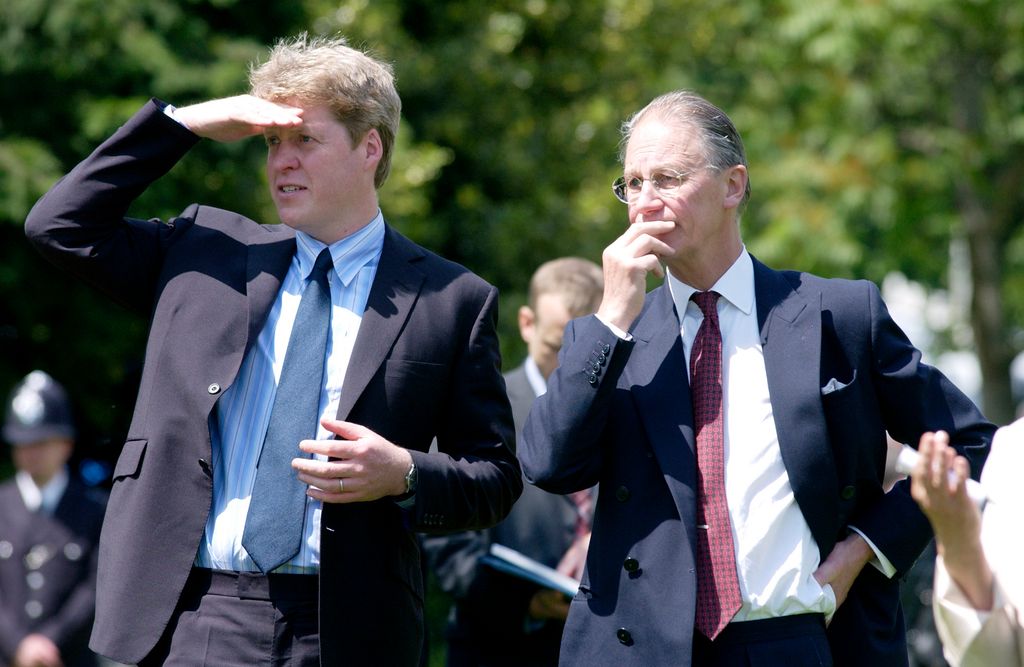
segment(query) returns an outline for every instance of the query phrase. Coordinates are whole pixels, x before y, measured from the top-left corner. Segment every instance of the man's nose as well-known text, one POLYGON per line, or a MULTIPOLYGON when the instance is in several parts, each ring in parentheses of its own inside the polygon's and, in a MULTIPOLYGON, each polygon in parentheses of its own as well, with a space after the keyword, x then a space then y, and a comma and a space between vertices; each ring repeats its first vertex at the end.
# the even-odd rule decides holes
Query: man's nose
POLYGON ((299 164, 297 151, 287 145, 287 143, 281 143, 268 156, 269 163, 272 169, 276 171, 285 171, 291 169, 295 169, 299 164))
POLYGON ((642 184, 639 192, 634 200, 633 205, 635 212, 640 213, 647 213, 653 211, 659 210, 665 205, 662 196, 654 186, 653 182, 649 180, 644 180, 642 184))

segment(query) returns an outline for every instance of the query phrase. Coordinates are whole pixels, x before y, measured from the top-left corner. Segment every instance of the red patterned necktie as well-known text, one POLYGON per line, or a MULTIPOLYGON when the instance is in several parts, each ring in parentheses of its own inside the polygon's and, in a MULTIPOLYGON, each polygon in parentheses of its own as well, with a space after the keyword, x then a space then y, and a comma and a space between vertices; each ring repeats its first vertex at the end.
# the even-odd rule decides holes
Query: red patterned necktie
POLYGON ((711 291, 694 293, 691 298, 702 311, 704 318, 697 332, 690 355, 690 375, 697 454, 697 599, 695 627, 706 637, 713 640, 729 622, 741 605, 735 552, 725 490, 722 371, 722 343, 716 306, 719 295, 711 291))
POLYGON ((578 538, 590 532, 593 509, 593 500, 590 488, 583 490, 571 493, 570 496, 576 507, 576 515, 575 536, 578 538))

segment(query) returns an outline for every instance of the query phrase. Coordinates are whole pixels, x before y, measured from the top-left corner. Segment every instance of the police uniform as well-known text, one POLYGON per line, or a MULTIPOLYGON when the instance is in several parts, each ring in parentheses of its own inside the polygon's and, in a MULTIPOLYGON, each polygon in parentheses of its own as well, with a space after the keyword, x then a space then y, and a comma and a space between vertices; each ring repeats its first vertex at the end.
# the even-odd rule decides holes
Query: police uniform
MULTIPOLYGON (((96 666, 96 656, 86 648, 94 614, 97 548, 105 504, 104 494, 69 475, 65 489, 53 507, 47 501, 33 509, 26 505, 25 484, 32 484, 29 476, 23 474, 23 480, 11 479, 0 484, 0 667, 10 665, 19 644, 26 635, 39 633, 48 637, 60 650, 64 667, 96 666)), ((69 403, 64 389, 45 373, 34 371, 15 388, 9 401, 3 431, 4 439, 15 448, 53 437, 74 439, 69 403)))

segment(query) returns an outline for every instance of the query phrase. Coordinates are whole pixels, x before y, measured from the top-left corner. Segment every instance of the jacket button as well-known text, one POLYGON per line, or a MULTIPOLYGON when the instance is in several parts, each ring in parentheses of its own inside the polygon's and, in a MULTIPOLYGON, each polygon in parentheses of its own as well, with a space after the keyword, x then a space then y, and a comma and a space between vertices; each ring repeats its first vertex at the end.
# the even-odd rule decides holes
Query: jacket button
POLYGON ((856 494, 856 490, 854 486, 850 485, 843 488, 841 492, 841 498, 844 500, 851 500, 856 494))
POLYGON ((592 386, 596 386, 598 383, 598 376, 595 374, 590 374, 587 378, 588 383, 592 386))
POLYGON ((629 499, 631 495, 629 489, 624 485, 618 487, 615 492, 616 499, 620 502, 625 502, 629 499))
POLYGON ((25 613, 29 618, 34 620, 42 616, 44 609, 42 603, 37 600, 30 600, 24 605, 25 613))
POLYGON ((625 570, 630 573, 634 573, 638 571, 640 566, 638 560, 634 558, 630 557, 625 559, 623 566, 625 570))
POLYGON ((624 645, 631 645, 633 642, 631 634, 627 629, 623 628, 619 628, 616 632, 616 636, 619 642, 624 645))
POLYGON ((31 571, 26 576, 26 582, 29 588, 33 590, 40 590, 45 584, 45 577, 40 571, 31 571))
POLYGON ((207 389, 208 393, 212 395, 220 392, 222 387, 217 383, 211 383, 207 389))
POLYGON ((605 343, 602 348, 602 351, 604 355, 608 355, 610 353, 611 349, 611 348, 610 344, 605 343))

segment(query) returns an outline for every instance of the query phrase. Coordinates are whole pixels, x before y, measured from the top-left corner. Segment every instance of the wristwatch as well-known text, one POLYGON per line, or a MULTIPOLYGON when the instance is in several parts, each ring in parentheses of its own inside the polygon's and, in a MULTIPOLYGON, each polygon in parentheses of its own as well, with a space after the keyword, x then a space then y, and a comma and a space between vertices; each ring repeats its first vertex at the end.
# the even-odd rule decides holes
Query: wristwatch
POLYGON ((417 469, 414 462, 411 462, 408 470, 405 476, 405 495, 411 495, 415 493, 417 485, 418 477, 417 469))

